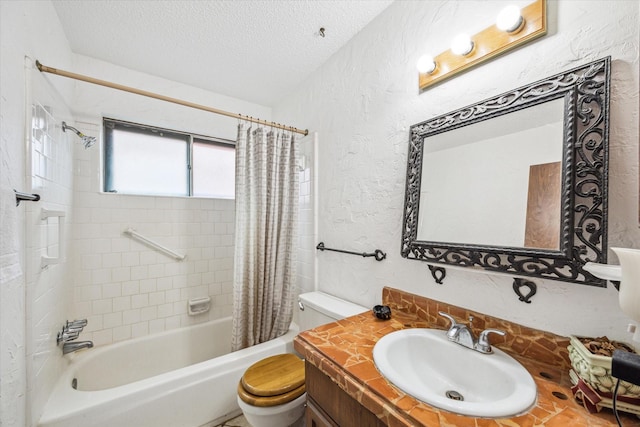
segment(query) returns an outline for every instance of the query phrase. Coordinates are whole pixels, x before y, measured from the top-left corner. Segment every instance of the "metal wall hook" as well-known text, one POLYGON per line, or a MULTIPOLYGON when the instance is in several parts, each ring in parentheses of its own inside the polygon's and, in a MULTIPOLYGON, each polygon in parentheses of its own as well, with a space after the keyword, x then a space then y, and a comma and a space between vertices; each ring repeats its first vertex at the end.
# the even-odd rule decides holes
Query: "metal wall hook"
POLYGON ((527 280, 519 278, 514 278, 513 287, 514 292, 518 295, 520 301, 527 303, 531 303, 530 298, 536 294, 537 290, 537 286, 534 282, 527 280), (521 292, 521 287, 526 287, 530 290, 526 295, 521 292))
POLYGON ((428 267, 430 271, 433 278, 437 284, 443 284, 443 281, 446 276, 446 269, 443 267, 438 266, 428 265, 428 267))

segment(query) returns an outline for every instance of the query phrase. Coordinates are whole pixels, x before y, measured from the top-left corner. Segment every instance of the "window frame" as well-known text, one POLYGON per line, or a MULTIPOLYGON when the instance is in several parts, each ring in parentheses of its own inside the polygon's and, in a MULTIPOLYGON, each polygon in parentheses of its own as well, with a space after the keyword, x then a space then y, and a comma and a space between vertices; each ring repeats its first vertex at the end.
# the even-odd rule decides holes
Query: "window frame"
MULTIPOLYGON (((147 125, 105 117, 103 117, 104 146, 103 151, 103 159, 101 163, 102 169, 102 179, 101 192, 108 194, 115 194, 141 196, 178 197, 201 198, 214 199, 222 197, 215 197, 203 195, 194 196, 193 161, 194 148, 194 143, 214 145, 218 146, 231 147, 235 152, 236 145, 235 141, 222 138, 164 128, 156 126, 147 125), (114 160, 112 151, 113 147, 113 138, 112 131, 116 129, 134 133, 138 133, 146 135, 155 136, 159 133, 165 134, 178 139, 184 139, 186 145, 187 155, 187 162, 185 172, 187 175, 187 188, 185 194, 175 195, 169 195, 145 193, 120 193, 111 186, 113 180, 111 166, 114 160)), ((235 199, 235 193, 231 198, 235 199)))

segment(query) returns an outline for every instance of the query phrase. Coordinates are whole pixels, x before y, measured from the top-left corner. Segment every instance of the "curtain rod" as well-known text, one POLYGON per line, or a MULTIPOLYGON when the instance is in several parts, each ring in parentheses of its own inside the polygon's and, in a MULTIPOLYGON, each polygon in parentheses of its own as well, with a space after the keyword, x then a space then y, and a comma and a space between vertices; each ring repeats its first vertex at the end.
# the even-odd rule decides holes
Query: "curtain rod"
POLYGON ((264 120, 230 112, 170 97, 139 89, 118 84, 54 68, 46 66, 36 60, 36 65, 39 71, 53 74, 86 82, 111 88, 144 96, 213 113, 243 120, 254 123, 261 124, 279 129, 287 130, 304 135, 308 135, 308 130, 303 130, 264 120))

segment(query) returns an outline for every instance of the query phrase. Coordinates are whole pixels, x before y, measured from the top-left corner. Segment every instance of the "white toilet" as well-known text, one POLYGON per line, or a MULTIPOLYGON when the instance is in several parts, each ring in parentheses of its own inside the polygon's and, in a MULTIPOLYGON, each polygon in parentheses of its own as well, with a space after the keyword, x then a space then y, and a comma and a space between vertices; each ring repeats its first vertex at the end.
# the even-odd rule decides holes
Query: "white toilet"
MULTIPOLYGON (((295 425, 302 425, 306 399, 304 380, 304 361, 293 354, 287 353, 266 358, 254 364, 246 370, 238 386, 238 403, 247 421, 254 427, 283 427, 295 425), (275 371, 278 381, 273 382, 274 376, 275 371)), ((367 308, 346 301, 321 292, 311 292, 299 295, 299 324, 302 331, 367 311, 367 308)))

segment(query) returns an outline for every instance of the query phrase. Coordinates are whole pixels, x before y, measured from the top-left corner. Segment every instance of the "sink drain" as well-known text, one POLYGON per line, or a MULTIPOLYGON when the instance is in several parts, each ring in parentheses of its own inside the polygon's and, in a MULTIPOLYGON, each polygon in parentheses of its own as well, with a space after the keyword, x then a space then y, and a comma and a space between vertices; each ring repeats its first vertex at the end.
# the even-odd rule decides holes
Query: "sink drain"
POLYGON ((464 399, 463 395, 458 392, 453 390, 450 390, 445 392, 445 394, 447 398, 458 401, 463 401, 464 399))

